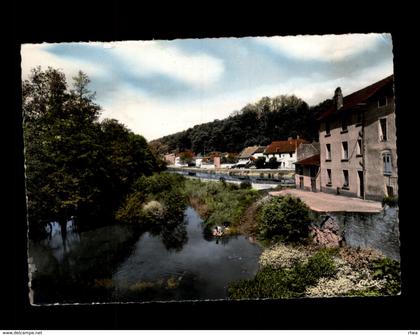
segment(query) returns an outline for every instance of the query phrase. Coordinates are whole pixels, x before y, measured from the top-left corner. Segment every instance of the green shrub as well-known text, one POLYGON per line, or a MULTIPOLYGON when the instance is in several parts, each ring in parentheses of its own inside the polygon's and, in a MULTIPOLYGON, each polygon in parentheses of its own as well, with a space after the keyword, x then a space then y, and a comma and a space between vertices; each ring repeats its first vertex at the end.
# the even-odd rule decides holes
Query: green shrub
POLYGON ((325 277, 329 278, 335 275, 337 271, 330 252, 326 250, 321 250, 313 256, 309 258, 306 263, 302 262, 290 269, 280 268, 275 268, 270 266, 262 268, 252 280, 243 280, 230 284, 228 288, 228 294, 230 298, 235 299, 272 298, 292 298, 303 297, 305 293, 306 287, 316 284, 320 278, 325 277))
POLYGON ((157 173, 151 176, 143 176, 138 179, 133 186, 133 191, 126 199, 126 200, 116 213, 116 219, 122 222, 133 224, 139 224, 146 227, 152 225, 182 221, 184 211, 186 206, 186 197, 182 189, 185 179, 182 175, 166 173, 157 173), (158 215, 152 211, 148 209, 147 205, 154 201, 160 204, 163 208, 163 213, 158 215))
POLYGON ((381 288, 381 293, 385 295, 395 295, 399 293, 401 289, 400 264, 398 261, 392 260, 388 258, 382 258, 384 259, 375 260, 373 263, 373 279, 385 279, 385 284, 382 290, 381 288))
POLYGON ((252 188, 252 183, 249 181, 244 181, 240 183, 240 188, 243 189, 248 189, 252 188))
POLYGON ((390 207, 397 207, 398 205, 398 197, 396 196, 385 196, 382 201, 382 206, 388 205, 390 207))
POLYGON ((258 227, 260 236, 265 239, 292 241, 299 241, 308 236, 309 226, 311 220, 309 208, 299 199, 288 195, 281 197, 274 197, 262 207, 259 217, 258 227))
POLYGON ((265 163, 266 159, 265 157, 258 157, 255 161, 255 165, 257 169, 263 169, 265 167, 265 163))

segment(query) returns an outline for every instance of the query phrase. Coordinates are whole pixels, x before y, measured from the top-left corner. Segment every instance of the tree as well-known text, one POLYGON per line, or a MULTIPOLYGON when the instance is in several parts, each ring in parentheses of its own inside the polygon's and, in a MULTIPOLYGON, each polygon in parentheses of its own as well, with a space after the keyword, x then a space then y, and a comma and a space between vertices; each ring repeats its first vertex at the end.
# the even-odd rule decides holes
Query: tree
POLYGON ((266 158, 264 157, 258 157, 255 162, 255 165, 257 169, 261 169, 265 167, 265 162, 266 158))
POLYGON ((293 242, 307 237, 309 230, 309 225, 311 221, 310 212, 309 208, 298 198, 287 195, 288 196, 274 197, 262 207, 258 226, 260 235, 264 238, 272 239, 270 238, 280 239, 293 242))
POLYGON ((63 72, 50 68, 44 71, 39 67, 32 70, 30 77, 23 82, 22 90, 23 128, 24 132, 27 205, 30 237, 41 237, 46 224, 55 221, 60 223, 64 242, 67 221, 73 217, 78 225, 87 228, 91 226, 107 224, 130 189, 130 184, 141 175, 149 175, 160 168, 155 156, 150 151, 146 141, 142 136, 134 134, 115 120, 98 122, 100 107, 93 101, 95 94, 88 89, 89 79, 82 71, 73 79, 73 87, 69 89, 63 72))

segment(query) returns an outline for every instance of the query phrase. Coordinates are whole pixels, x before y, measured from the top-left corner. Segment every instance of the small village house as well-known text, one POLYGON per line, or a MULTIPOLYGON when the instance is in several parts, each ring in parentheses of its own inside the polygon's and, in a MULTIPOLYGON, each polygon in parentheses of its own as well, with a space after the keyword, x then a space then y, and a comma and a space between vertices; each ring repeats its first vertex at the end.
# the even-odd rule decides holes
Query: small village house
POLYGON ((238 165, 245 165, 249 164, 260 157, 264 157, 265 146, 249 146, 242 150, 238 157, 238 165))
POLYGON ((167 153, 169 154, 165 154, 164 157, 165 162, 169 164, 170 165, 175 165, 175 161, 176 157, 174 153, 167 153))
POLYGON ((311 143, 303 143, 298 147, 297 152, 297 160, 295 164, 295 183, 297 188, 299 189, 316 192, 316 191, 320 191, 321 187, 320 180, 320 149, 319 142, 315 142, 311 143))
POLYGON ((318 117, 320 124, 319 132, 320 152, 320 168, 321 190, 325 192, 380 201, 386 196, 396 195, 398 191, 395 113, 393 87, 393 75, 344 97, 340 88, 336 89, 332 104, 321 112, 318 117))
POLYGON ((295 170, 295 163, 297 160, 297 149, 301 143, 308 143, 307 141, 299 138, 295 139, 290 138, 289 136, 288 140, 278 141, 274 141, 267 146, 263 154, 267 157, 266 161, 270 160, 273 156, 280 164, 278 169, 287 170, 295 170))

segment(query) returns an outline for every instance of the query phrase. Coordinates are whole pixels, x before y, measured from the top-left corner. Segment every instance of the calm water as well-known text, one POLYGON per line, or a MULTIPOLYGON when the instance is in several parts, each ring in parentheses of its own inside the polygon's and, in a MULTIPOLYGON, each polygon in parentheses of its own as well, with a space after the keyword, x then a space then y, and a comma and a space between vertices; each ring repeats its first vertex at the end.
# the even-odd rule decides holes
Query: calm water
MULTIPOLYGON (((253 277, 258 269, 258 261, 261 249, 258 245, 250 243, 244 236, 237 236, 228 238, 210 239, 204 239, 202 220, 194 209, 190 207, 185 211, 186 219, 187 242, 180 251, 172 251, 167 249, 160 238, 147 233, 141 236, 132 253, 119 267, 112 278, 116 286, 116 296, 123 300, 135 300, 136 294, 131 292, 128 288, 135 287, 136 283, 169 283, 176 287, 172 293, 171 298, 180 299, 222 299, 227 297, 227 287, 229 282, 253 277)), ((168 290, 168 284, 160 290, 168 290)), ((158 296, 163 292, 157 292, 158 296)))
POLYGON ((194 209, 187 207, 184 221, 169 229, 139 234, 133 233, 131 228, 117 225, 103 227, 96 230, 78 234, 69 221, 67 232, 67 242, 63 245, 61 238, 60 225, 52 224, 52 237, 39 244, 30 245, 30 268, 35 268, 32 284, 35 304, 53 303, 102 302, 129 302, 212 299, 223 299, 227 297, 227 289, 229 282, 253 277, 258 269, 258 260, 262 250, 258 245, 252 243, 244 236, 240 236, 215 238, 204 233, 203 221, 194 209))

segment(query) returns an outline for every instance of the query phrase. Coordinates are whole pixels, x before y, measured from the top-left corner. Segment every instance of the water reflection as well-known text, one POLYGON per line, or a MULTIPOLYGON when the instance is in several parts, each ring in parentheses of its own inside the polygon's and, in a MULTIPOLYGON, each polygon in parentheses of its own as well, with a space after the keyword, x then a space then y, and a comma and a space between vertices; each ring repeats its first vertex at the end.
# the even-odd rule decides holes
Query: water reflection
POLYGON ((172 220, 166 224, 157 224, 150 231, 142 232, 132 226, 124 225, 112 225, 78 233, 71 219, 67 225, 67 237, 63 244, 60 225, 54 222, 50 226, 50 237, 41 243, 31 243, 30 254, 36 269, 32 283, 36 303, 67 303, 102 301, 106 302, 162 300, 218 299, 226 298, 226 291, 229 282, 253 277, 258 269, 258 260, 261 250, 257 245, 249 243, 244 236, 229 237, 225 236, 217 238, 203 233, 203 221, 192 208, 186 208, 183 219, 172 220))
POLYGON ((58 222, 51 222, 45 226, 45 230, 48 235, 47 239, 43 240, 41 243, 52 251, 53 256, 60 262, 63 262, 65 256, 68 252, 76 247, 80 241, 80 237, 78 232, 76 226, 74 218, 67 221, 66 228, 66 232, 63 234, 61 226, 58 222))
POLYGON ((115 300, 120 301, 211 299, 226 298, 226 291, 229 282, 252 277, 258 269, 258 260, 261 250, 259 246, 252 244, 243 236, 228 237, 223 236, 216 239, 210 234, 203 234, 203 221, 191 207, 185 211, 187 221, 186 230, 188 239, 181 249, 168 249, 164 242, 158 236, 148 233, 141 236, 132 253, 119 267, 112 277, 116 289, 114 294, 115 300))

